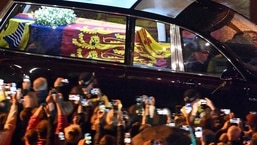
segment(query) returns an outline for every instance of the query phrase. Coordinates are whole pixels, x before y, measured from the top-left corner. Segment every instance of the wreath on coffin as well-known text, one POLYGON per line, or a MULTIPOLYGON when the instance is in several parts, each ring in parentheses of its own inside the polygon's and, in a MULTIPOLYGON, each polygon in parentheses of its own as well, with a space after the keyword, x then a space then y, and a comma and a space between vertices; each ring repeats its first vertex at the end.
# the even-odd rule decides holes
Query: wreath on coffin
POLYGON ((42 7, 35 11, 34 14, 35 19, 35 23, 41 25, 55 27, 59 26, 68 25, 74 23, 76 19, 76 15, 74 12, 74 10, 63 8, 50 7, 42 6, 42 7))

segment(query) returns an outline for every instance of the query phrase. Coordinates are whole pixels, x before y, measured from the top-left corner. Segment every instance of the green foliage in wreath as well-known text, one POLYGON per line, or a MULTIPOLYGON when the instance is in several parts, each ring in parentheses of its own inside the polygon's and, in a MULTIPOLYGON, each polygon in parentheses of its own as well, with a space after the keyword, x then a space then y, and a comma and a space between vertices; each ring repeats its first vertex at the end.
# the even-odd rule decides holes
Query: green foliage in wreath
POLYGON ((71 24, 75 22, 76 16, 76 15, 73 10, 69 9, 62 8, 48 7, 42 6, 42 7, 35 11, 35 23, 40 25, 56 27, 57 26, 61 26, 71 24))

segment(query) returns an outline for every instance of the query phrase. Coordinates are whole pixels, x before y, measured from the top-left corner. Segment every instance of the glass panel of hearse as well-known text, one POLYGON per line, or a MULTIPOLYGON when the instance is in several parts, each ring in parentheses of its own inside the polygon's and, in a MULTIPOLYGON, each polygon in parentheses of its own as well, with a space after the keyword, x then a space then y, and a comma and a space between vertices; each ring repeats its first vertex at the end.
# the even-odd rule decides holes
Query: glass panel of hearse
POLYGON ((140 10, 143 11, 157 14, 174 18, 177 16, 186 8, 192 3, 196 0, 142 0, 135 8, 136 10, 140 10))
POLYGON ((252 73, 256 75, 257 77, 257 26, 241 15, 234 13, 233 18, 229 21, 222 27, 212 32, 211 31, 211 36, 229 48, 232 54, 242 62, 242 65, 246 65, 244 66, 253 72, 252 73))
POLYGON ((126 23, 126 19, 124 16, 99 13, 92 11, 83 11, 75 9, 60 8, 47 6, 42 6, 19 4, 16 12, 8 21, 2 29, 0 35, 0 46, 4 48, 8 49, 46 55, 69 57, 72 58, 89 59, 112 62, 124 63, 125 45, 126 23), (53 14, 48 15, 49 11, 53 14))
POLYGON ((184 29, 182 29, 178 26, 173 24, 164 23, 151 20, 141 19, 137 19, 136 24, 136 28, 134 54, 134 66, 152 69, 172 71, 182 72, 199 73, 218 76, 227 68, 228 62, 225 57, 216 50, 210 43, 194 33, 184 29), (137 43, 137 39, 142 40, 142 43, 137 43))
MULTIPOLYGON (((183 72, 184 68, 182 50, 182 46, 179 26, 172 24, 164 23, 152 20, 147 20, 137 19, 136 23, 137 29, 135 37, 137 41, 137 37, 142 38, 144 47, 140 46, 135 42, 134 55, 134 65, 136 66, 143 67, 152 68, 160 70, 175 71, 183 72), (145 52, 143 53, 137 53, 139 52, 145 52)), ((178 15, 195 0, 183 0, 179 1, 169 0, 171 1, 163 0, 141 0, 135 8, 137 10, 153 13, 174 18, 178 15)))
POLYGON ((212 44, 202 38, 194 33, 187 30, 182 30, 183 51, 183 58, 185 70, 185 72, 201 73, 206 74, 220 76, 223 71, 227 69, 229 63, 225 57, 212 46, 212 44))
POLYGON ((151 20, 139 18, 136 21, 135 41, 133 58, 133 62, 134 66, 146 68, 161 69, 165 69, 170 70, 171 47, 170 34, 170 25, 166 23, 158 22, 151 20))
POLYGON ((115 0, 62 0, 64 1, 79 2, 83 3, 96 4, 98 5, 109 6, 123 8, 130 8, 139 0, 119 0, 121 1, 115 0))

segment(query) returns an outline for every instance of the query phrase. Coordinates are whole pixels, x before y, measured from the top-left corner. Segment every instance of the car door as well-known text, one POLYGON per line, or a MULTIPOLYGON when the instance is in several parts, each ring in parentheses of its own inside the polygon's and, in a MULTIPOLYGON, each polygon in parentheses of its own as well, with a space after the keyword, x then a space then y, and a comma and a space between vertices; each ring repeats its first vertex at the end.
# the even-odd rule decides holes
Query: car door
POLYGON ((164 107, 168 107, 174 110, 176 105, 183 104, 183 94, 187 89, 194 88, 200 91, 203 97, 207 97, 211 99, 218 108, 230 108, 241 116, 241 112, 246 112, 239 109, 238 108, 242 103, 249 104, 248 98, 245 94, 245 81, 241 75, 238 79, 232 81, 225 78, 221 79, 221 75, 227 70, 233 69, 233 66, 227 57, 220 53, 219 48, 206 39, 195 33, 172 24, 165 23, 142 19, 137 19, 136 22, 135 40, 141 40, 144 46, 143 48, 135 41, 134 48, 134 55, 133 66, 127 68, 126 72, 126 76, 128 88, 133 88, 133 93, 127 95, 133 96, 145 94, 155 96, 159 106, 164 107))

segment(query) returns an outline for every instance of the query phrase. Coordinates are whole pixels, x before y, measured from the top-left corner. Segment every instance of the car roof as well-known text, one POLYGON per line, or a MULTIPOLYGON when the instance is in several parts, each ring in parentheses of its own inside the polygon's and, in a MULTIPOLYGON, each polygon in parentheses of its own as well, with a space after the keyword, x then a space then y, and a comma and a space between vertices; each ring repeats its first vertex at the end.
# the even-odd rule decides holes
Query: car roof
POLYGON ((115 13, 132 16, 142 17, 164 22, 174 23, 182 27, 187 28, 198 33, 207 33, 211 30, 219 28, 223 21, 225 17, 228 17, 233 10, 221 4, 212 1, 206 0, 170 0, 167 4, 167 0, 127 0, 125 1, 109 0, 50 0, 38 1, 40 0, 16 0, 13 2, 18 2, 37 3, 40 5, 57 5, 65 7, 71 7, 85 9, 92 9, 100 11, 104 11, 112 13, 115 13))

